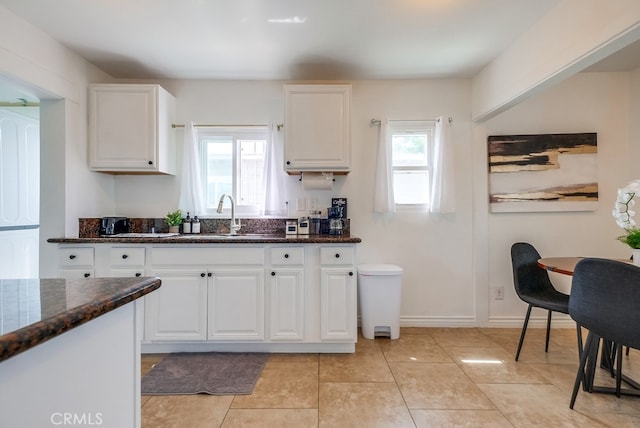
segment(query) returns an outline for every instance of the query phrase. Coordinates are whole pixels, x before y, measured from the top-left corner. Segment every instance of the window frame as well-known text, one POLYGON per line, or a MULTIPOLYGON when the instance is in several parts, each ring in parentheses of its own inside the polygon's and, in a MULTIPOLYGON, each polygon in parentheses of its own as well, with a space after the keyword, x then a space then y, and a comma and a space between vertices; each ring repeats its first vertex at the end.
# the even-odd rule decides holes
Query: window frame
POLYGON ((254 216, 259 215, 264 206, 264 200, 256 205, 242 204, 240 200, 240 183, 242 171, 241 166, 240 145, 242 140, 261 140, 265 142, 263 165, 266 161, 268 146, 270 142, 268 126, 226 126, 202 127, 197 129, 198 146, 200 155, 201 177, 205 210, 203 214, 209 217, 228 217, 231 211, 229 202, 225 201, 222 214, 216 211, 220 195, 216 195, 216 200, 209 205, 207 204, 208 178, 208 163, 206 145, 208 140, 213 138, 228 137, 232 142, 232 153, 231 157, 232 173, 231 194, 235 201, 235 215, 254 216))
POLYGON ((388 125, 388 130, 391 161, 390 161, 392 184, 395 189, 395 182, 394 178, 396 171, 416 171, 414 170, 426 171, 428 183, 427 193, 425 196, 426 201, 424 204, 414 203, 398 203, 394 192, 394 204, 397 211, 423 211, 428 210, 430 197, 431 187, 433 180, 433 161, 435 142, 435 136, 436 120, 389 120, 388 125), (407 134, 409 133, 423 133, 427 134, 426 148, 425 151, 427 161, 425 165, 395 165, 393 157, 393 137, 397 134, 407 134))

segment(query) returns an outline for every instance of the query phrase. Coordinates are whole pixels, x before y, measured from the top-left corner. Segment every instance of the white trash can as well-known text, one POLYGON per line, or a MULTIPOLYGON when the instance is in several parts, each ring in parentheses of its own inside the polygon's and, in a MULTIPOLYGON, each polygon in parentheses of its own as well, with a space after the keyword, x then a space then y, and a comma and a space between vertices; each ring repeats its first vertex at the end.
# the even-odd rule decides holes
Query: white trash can
POLYGON ((373 339, 377 336, 383 336, 398 340, 400 331, 399 321, 401 301, 401 281, 403 269, 397 265, 379 264, 364 264, 358 266, 358 291, 360 303, 361 329, 363 337, 367 339, 373 339))

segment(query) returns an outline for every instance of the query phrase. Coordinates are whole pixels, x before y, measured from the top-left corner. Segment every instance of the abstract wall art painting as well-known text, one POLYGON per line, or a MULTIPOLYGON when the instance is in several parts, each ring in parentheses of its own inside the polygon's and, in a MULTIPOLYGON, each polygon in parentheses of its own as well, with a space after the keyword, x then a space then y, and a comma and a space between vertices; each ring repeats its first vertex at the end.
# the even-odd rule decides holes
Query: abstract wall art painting
POLYGON ((597 209, 598 197, 597 168, 597 133, 572 133, 568 134, 510 135, 488 136, 489 180, 490 211, 495 213, 508 212, 592 211, 597 209))

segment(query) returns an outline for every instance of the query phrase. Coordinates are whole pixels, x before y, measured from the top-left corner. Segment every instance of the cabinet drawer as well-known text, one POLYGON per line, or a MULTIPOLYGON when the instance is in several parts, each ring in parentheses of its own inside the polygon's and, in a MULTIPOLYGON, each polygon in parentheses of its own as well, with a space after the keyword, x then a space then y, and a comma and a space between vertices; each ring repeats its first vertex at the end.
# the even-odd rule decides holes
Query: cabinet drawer
POLYGON ((68 279, 91 278, 95 277, 94 269, 61 269, 60 272, 61 277, 68 279))
POLYGON ((150 258, 152 266, 159 265, 163 266, 168 265, 241 265, 263 265, 265 252, 263 248, 249 248, 236 246, 234 247, 198 248, 175 248, 157 247, 151 248, 150 258))
POLYGON ((353 248, 345 247, 321 247, 320 250, 320 263, 323 265, 350 265, 354 264, 354 252, 353 248))
POLYGON ((75 247, 73 248, 61 248, 59 251, 59 265, 62 267, 69 267, 90 266, 94 266, 94 248, 75 247))
POLYGON ((126 248, 122 247, 120 248, 112 248, 110 251, 110 265, 115 267, 138 266, 143 266, 145 263, 145 248, 126 248))
POLYGON ((304 247, 283 247, 281 248, 271 248, 271 264, 276 265, 299 265, 304 264, 304 247))

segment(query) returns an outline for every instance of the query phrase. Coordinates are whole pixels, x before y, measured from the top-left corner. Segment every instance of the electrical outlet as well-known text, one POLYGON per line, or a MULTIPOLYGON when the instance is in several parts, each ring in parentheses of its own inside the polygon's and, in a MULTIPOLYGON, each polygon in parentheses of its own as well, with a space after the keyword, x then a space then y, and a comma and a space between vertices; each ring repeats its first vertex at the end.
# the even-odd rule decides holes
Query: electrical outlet
POLYGON ((498 287, 494 289, 494 299, 497 300, 503 300, 504 298, 504 287, 498 287))
POLYGON ((296 210, 299 211, 306 211, 307 209, 307 207, 306 198, 302 197, 296 199, 296 210))

